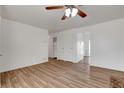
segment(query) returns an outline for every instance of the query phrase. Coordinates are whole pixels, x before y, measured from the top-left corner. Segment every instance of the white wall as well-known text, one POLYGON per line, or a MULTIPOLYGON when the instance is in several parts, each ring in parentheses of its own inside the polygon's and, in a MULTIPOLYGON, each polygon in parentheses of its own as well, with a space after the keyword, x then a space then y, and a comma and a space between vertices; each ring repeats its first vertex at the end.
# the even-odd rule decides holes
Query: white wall
POLYGON ((1 36, 2 32, 2 25, 1 27, 2 23, 2 16, 1 18, 2 13, 1 6, 0 7, 0 55, 2 52, 2 34, 1 36))
MULTIPOLYGON (((85 44, 89 39, 91 43, 91 51, 90 64, 96 66, 106 68, 113 69, 117 70, 124 71, 124 41, 124 19, 117 19, 119 20, 115 20, 99 24, 98 24, 91 26, 81 28, 77 28, 64 31, 63 32, 73 33, 77 34, 79 33, 83 33, 84 41, 85 44), (86 38, 88 39, 85 39, 86 38)), ((84 56, 90 55, 87 53, 89 53, 88 48, 88 44, 86 44, 85 47, 85 52, 84 56)), ((66 41, 65 38, 64 36, 63 39, 65 41, 66 41)), ((63 55, 65 55, 64 52, 63 55)))
POLYGON ((2 6, 0 6, 0 64, 1 66, 2 58, 2 16, 1 18, 2 14, 2 6))
POLYGON ((123 42, 124 38, 124 19, 117 19, 119 20, 114 20, 112 21, 99 24, 91 26, 80 28, 79 28, 68 30, 69 31, 73 33, 73 32, 77 33, 84 32, 82 33, 86 32, 90 34, 90 36, 88 36, 91 41, 91 51, 90 64, 96 66, 106 68, 113 69, 117 70, 124 71, 124 40, 123 42))
POLYGON ((104 23, 93 26, 87 28, 87 30, 91 32, 92 36, 91 34, 91 65, 93 65, 101 67, 113 69, 117 70, 124 71, 124 40, 123 42, 124 38, 124 19, 119 19, 121 20, 116 20, 109 22, 104 23))
POLYGON ((3 42, 2 44, 4 49, 3 50, 3 61, 1 65, 0 66, 0 72, 6 71, 14 69, 23 67, 41 63, 49 61, 48 60, 48 31, 43 29, 38 28, 28 25, 4 19, 2 21, 2 27, 3 35, 2 33, 3 38, 3 42))

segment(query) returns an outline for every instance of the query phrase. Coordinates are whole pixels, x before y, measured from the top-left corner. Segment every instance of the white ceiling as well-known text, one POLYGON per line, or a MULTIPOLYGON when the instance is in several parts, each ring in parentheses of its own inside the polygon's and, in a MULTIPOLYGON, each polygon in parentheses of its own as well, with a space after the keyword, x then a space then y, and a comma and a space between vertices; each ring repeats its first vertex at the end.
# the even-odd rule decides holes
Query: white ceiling
POLYGON ((80 6, 79 8, 85 12, 88 16, 85 18, 81 18, 78 16, 77 16, 73 18, 62 21, 61 20, 62 15, 64 14, 64 10, 53 10, 49 11, 45 10, 45 6, 41 5, 22 5, 18 6, 12 5, 6 6, 6 5, 2 7, 2 16, 7 19, 14 20, 23 23, 28 24, 42 28, 47 29, 50 31, 48 32, 53 32, 60 31, 64 30, 69 29, 80 27, 91 25, 93 25, 99 23, 116 19, 119 19, 124 17, 124 5, 122 6, 116 5, 93 5, 95 6, 88 5, 80 6))

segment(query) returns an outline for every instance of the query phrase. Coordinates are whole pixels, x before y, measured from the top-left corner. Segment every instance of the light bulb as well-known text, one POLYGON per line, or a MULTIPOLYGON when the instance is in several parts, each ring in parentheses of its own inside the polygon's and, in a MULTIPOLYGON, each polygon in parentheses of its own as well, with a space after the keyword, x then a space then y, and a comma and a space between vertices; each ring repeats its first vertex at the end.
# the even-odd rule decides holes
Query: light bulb
POLYGON ((78 11, 78 9, 74 8, 72 8, 71 17, 73 17, 77 15, 78 11))
POLYGON ((68 7, 65 11, 65 16, 70 17, 71 11, 70 7, 69 9, 68 7))

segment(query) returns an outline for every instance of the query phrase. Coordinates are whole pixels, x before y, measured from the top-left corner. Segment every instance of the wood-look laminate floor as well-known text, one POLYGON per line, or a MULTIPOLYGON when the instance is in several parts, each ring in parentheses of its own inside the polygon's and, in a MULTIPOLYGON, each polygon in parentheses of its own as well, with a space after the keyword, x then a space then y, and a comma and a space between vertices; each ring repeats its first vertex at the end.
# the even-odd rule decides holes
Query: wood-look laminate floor
POLYGON ((49 62, 28 67, 20 69, 7 72, 3 73, 1 73, 1 78, 0 76, 1 82, 1 87, 8 88, 29 88, 53 88, 51 87, 58 88, 78 88, 82 88, 86 87, 90 88, 109 87, 109 79, 111 75, 122 76, 124 77, 124 73, 122 72, 115 71, 101 68, 93 67, 91 66, 90 68, 89 65, 85 62, 75 63, 60 61, 55 60, 51 59, 49 62))

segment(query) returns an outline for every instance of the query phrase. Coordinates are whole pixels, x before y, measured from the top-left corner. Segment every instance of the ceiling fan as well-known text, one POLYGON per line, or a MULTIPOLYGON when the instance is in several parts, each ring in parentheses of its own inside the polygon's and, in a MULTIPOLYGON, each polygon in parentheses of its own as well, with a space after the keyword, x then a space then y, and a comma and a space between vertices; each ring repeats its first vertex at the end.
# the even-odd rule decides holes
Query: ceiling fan
POLYGON ((65 12, 62 18, 61 19, 61 20, 65 20, 65 19, 74 17, 74 16, 78 15, 83 18, 87 16, 87 14, 86 14, 78 8, 76 7, 78 6, 72 5, 66 5, 62 6, 50 6, 46 7, 46 10, 50 10, 61 9, 65 9, 65 12))

